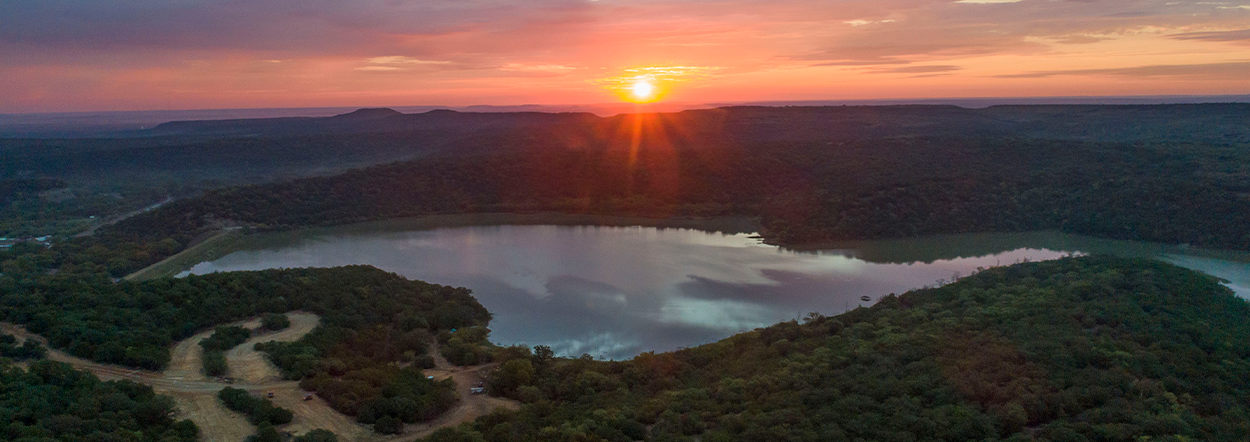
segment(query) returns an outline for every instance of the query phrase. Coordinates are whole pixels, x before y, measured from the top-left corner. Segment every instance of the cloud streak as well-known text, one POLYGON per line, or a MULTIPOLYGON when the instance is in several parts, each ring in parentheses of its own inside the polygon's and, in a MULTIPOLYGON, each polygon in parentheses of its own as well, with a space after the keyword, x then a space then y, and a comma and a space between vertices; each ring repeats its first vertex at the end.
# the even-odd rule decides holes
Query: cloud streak
POLYGON ((1229 78, 1233 79, 1244 78, 1250 70, 1250 61, 1240 61, 1238 62, 1171 65, 1155 65, 1102 69, 1086 69, 1043 71, 999 76, 1005 78, 1043 78, 1059 76, 1081 76, 1098 75, 1132 77, 1176 77, 1229 78))

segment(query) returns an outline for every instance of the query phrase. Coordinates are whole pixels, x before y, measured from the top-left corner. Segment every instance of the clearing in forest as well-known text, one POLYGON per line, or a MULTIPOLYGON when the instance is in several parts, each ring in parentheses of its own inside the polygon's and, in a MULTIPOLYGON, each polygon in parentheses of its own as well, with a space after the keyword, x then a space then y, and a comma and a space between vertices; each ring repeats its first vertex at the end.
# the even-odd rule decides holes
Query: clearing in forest
MULTIPOLYGON (((439 380, 451 377, 462 400, 457 406, 432 421, 406 425, 403 435, 384 436, 336 411, 319 397, 303 400, 310 393, 298 387, 298 381, 282 381, 280 370, 252 346, 259 342, 278 341, 287 342, 296 341, 314 329, 321 319, 316 315, 304 312, 289 312, 287 316, 292 326, 282 330, 257 334, 225 353, 232 383, 204 376, 202 372, 203 350, 198 341, 213 335, 213 329, 205 330, 177 343, 171 351, 171 360, 165 371, 157 372, 94 362, 69 355, 62 351, 48 348, 47 359, 68 363, 78 370, 91 372, 103 380, 127 379, 151 386, 157 393, 172 396, 179 410, 179 419, 190 419, 200 427, 202 442, 238 442, 255 433, 255 429, 242 414, 226 409, 216 395, 224 387, 242 388, 259 397, 275 396, 271 400, 275 405, 293 411, 292 423, 277 427, 280 431, 303 434, 314 429, 325 429, 335 433, 342 442, 407 442, 428 436, 438 429, 471 421, 498 408, 517 410, 519 402, 483 394, 473 395, 468 391, 484 382, 486 375, 496 364, 462 367, 452 366, 439 352, 436 344, 430 348, 437 367, 424 371, 439 380)), ((47 346, 45 339, 13 324, 0 323, 0 329, 23 340, 33 339, 47 346)), ((234 325, 259 330, 260 318, 252 318, 223 325, 234 325)))

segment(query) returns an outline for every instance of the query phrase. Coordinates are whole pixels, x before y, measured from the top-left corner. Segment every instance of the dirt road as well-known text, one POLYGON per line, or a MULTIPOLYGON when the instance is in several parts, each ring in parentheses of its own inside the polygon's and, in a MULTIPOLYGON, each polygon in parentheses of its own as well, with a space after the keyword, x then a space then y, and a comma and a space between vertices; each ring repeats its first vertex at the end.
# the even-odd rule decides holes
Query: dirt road
MULTIPOLYGON (((495 364, 466 367, 454 367, 442 357, 435 344, 431 351, 437 368, 424 371, 438 380, 453 377, 462 400, 458 406, 432 421, 406 425, 404 435, 382 436, 333 409, 319 397, 302 400, 309 393, 299 388, 297 381, 281 381, 280 371, 261 354, 251 348, 258 342, 279 341, 288 342, 297 340, 315 328, 320 319, 314 314, 290 311, 291 326, 281 331, 256 335, 226 353, 230 376, 237 378, 233 384, 205 377, 201 372, 203 353, 197 342, 212 335, 212 330, 203 331, 176 344, 171 351, 171 361, 166 370, 157 372, 93 362, 48 348, 47 359, 69 363, 77 369, 91 372, 104 380, 128 379, 151 386, 157 393, 172 396, 179 409, 179 418, 190 419, 200 427, 202 442, 238 442, 255 433, 255 428, 240 414, 226 409, 215 394, 226 386, 245 389, 260 397, 274 392, 273 403, 294 412, 294 421, 278 429, 300 435, 317 428, 333 431, 344 442, 406 442, 428 436, 438 429, 470 421, 501 407, 514 410, 521 404, 507 399, 470 394, 469 390, 485 380, 485 375, 495 364)), ((46 345, 46 340, 14 324, 0 323, 0 329, 21 339, 32 339, 46 345)), ((252 328, 260 327, 259 317, 228 324, 252 328)))
MULTIPOLYGON (((269 384, 282 381, 281 371, 266 359, 263 353, 257 351, 253 348, 256 343, 273 341, 288 342, 296 341, 314 329, 319 324, 319 318, 315 315, 307 313, 288 313, 287 316, 291 323, 289 327, 279 331, 268 333, 256 334, 243 343, 233 348, 225 353, 229 369, 227 374, 241 383, 248 384, 269 384)), ((253 319, 236 325, 255 330, 260 327, 260 319, 253 319)))
MULTIPOLYGON (((77 369, 91 372, 103 380, 127 379, 149 385, 158 393, 173 397, 179 409, 179 418, 188 418, 200 426, 202 442, 238 442, 255 432, 255 428, 240 414, 226 409, 215 394, 226 386, 250 390, 261 396, 271 391, 283 391, 283 396, 302 399, 305 394, 294 381, 281 381, 280 376, 251 376, 259 382, 242 381, 231 384, 217 379, 208 379, 202 373, 203 351, 198 342, 212 335, 213 330, 209 329, 198 333, 176 344, 171 351, 171 361, 165 371, 157 372, 99 363, 68 355, 62 351, 48 348, 47 359, 68 363, 77 369)), ((311 331, 319 323, 319 317, 310 313, 290 312, 291 327, 277 332, 259 334, 226 353, 243 355, 244 361, 227 361, 233 373, 235 368, 248 373, 279 373, 276 368, 251 348, 256 342, 279 341, 294 341, 311 331)), ((302 429, 301 418, 314 423, 325 420, 321 415, 332 414, 350 421, 348 417, 341 415, 322 402, 319 411, 312 403, 302 415, 297 413, 295 421, 290 425, 302 429)), ((23 340, 33 339, 46 346, 45 339, 13 324, 0 323, 0 329, 23 340)), ((260 327, 259 317, 228 324, 252 328, 260 327)))
POLYGON ((100 228, 114 224, 130 217, 156 209, 163 205, 173 201, 173 196, 167 196, 165 199, 157 203, 123 214, 116 215, 109 218, 92 226, 87 230, 74 235, 75 238, 90 236, 94 234, 94 232, 100 228))

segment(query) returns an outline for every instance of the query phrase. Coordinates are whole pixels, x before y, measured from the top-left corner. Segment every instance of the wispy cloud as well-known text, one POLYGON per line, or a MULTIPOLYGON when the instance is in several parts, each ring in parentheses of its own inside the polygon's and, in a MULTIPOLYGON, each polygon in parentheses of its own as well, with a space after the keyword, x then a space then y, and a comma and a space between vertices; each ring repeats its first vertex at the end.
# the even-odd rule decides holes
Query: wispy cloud
POLYGON ((1190 32, 1170 35, 1170 38, 1181 40, 1192 40, 1222 42, 1241 42, 1250 43, 1250 29, 1241 29, 1240 30, 1197 32, 1190 32))
POLYGON ((870 72, 877 73, 921 74, 926 74, 948 72, 957 71, 962 69, 961 67, 952 65, 919 65, 915 66, 907 66, 895 68, 883 68, 870 70, 870 72))
POLYGON ((1240 61, 1236 62, 1164 65, 1152 65, 1116 68, 1041 71, 1017 74, 1001 75, 997 77, 1004 78, 1042 78, 1058 76, 1078 76, 1101 75, 1136 77, 1196 77, 1219 78, 1245 78, 1245 74, 1250 71, 1250 61, 1240 61))
POLYGON ((425 60, 403 56, 384 56, 380 57, 375 57, 367 59, 366 61, 371 64, 391 65, 398 64, 440 65, 452 64, 450 61, 425 60))
POLYGON ((573 71, 579 69, 575 67, 555 64, 535 64, 509 63, 500 67, 501 70, 510 71, 533 72, 549 72, 556 73, 573 71))

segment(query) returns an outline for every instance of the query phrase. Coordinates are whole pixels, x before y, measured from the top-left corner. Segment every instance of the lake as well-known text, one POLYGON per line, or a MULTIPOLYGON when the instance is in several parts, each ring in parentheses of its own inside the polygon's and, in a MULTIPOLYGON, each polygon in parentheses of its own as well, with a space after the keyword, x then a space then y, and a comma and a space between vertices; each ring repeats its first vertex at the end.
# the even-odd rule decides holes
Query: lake
POLYGON ((501 344, 549 345, 560 355, 586 355, 621 360, 645 351, 665 351, 717 341, 733 334, 818 312, 831 315, 874 302, 882 296, 946 282, 982 268, 1089 253, 1153 257, 1222 277, 1239 296, 1250 298, 1250 256, 1244 253, 1199 251, 1156 244, 1106 240, 1050 232, 958 235, 832 244, 809 250, 791 250, 763 244, 750 233, 727 228, 717 232, 686 228, 526 225, 476 226, 411 230, 391 224, 384 227, 357 226, 248 236, 224 256, 194 266, 182 275, 225 271, 368 264, 412 279, 471 288, 476 298, 495 315, 490 328, 492 341, 501 344))

